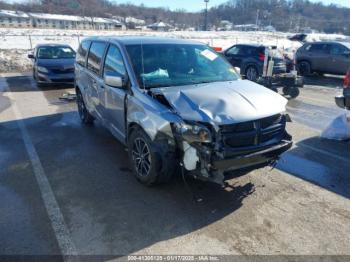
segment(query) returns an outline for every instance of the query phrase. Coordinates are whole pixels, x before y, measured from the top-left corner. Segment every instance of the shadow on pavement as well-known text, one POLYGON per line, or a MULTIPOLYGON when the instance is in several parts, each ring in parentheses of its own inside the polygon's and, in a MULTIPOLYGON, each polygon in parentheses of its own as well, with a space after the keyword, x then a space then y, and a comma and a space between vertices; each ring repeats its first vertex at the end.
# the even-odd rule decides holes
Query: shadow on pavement
MULTIPOLYGON (((75 243, 82 254, 123 255, 138 251, 159 242, 188 234, 219 221, 241 207, 243 199, 254 192, 254 185, 250 183, 234 184, 227 189, 215 184, 201 182, 188 178, 187 181, 192 192, 187 190, 179 174, 168 184, 155 187, 146 187, 139 184, 130 172, 126 149, 109 132, 97 123, 91 127, 81 126, 77 112, 36 117, 23 120, 28 130, 39 157, 75 243), (197 196, 202 201, 193 201, 193 194, 197 196)), ((0 125, 11 124, 7 122, 0 125)))
POLYGON ((319 86, 333 88, 342 87, 343 85, 343 83, 344 77, 340 76, 326 75, 323 76, 319 75, 314 75, 310 76, 304 77, 304 84, 307 85, 319 86))
POLYGON ((277 168, 292 175, 296 176, 324 188, 330 191, 350 199, 350 178, 349 174, 350 166, 350 153, 349 149, 350 143, 323 139, 319 137, 312 137, 305 140, 298 142, 294 148, 283 155, 281 161, 278 163, 277 168))

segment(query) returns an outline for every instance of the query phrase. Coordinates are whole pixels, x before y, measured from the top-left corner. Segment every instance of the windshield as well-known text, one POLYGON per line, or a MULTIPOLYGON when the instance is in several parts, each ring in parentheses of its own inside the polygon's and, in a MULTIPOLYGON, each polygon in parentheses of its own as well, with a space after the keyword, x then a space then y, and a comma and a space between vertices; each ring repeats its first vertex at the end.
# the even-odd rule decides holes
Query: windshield
POLYGON ((126 47, 141 88, 163 87, 216 82, 237 80, 239 77, 231 65, 222 57, 204 45, 174 44, 147 44, 143 45, 130 45, 126 47))
POLYGON ((40 59, 66 59, 75 58, 75 53, 73 49, 69 47, 57 47, 48 46, 44 47, 40 47, 38 50, 38 54, 37 57, 40 59))

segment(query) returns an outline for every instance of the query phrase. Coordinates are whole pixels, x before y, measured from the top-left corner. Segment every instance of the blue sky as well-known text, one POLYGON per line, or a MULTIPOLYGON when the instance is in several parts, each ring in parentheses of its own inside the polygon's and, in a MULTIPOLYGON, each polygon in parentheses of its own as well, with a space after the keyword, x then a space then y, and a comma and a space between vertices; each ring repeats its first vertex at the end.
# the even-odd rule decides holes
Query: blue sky
MULTIPOLYGON (((189 11, 198 11, 204 8, 204 1, 202 0, 147 0, 112 0, 118 3, 127 3, 140 4, 142 3, 147 6, 154 7, 162 6, 163 7, 169 7, 170 9, 174 9, 183 8, 189 11)), ((310 0, 314 2, 318 2, 320 1, 326 4, 332 4, 330 3, 342 5, 350 8, 350 0, 310 0)), ((209 0, 209 7, 221 4, 222 3, 228 1, 226 0, 209 0)), ((8 0, 8 2, 21 2, 25 0, 23 0, 8 0)))

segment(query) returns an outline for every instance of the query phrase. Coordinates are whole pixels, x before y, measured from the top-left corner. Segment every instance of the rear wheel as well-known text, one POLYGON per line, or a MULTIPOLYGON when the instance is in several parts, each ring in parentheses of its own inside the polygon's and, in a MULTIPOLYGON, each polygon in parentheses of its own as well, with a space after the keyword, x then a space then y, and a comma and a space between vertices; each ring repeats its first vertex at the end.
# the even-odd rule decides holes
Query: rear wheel
POLYGON ((151 140, 145 132, 139 128, 135 128, 132 132, 129 137, 128 141, 128 145, 129 159, 132 166, 132 170, 137 180, 141 183, 148 186, 153 186, 151 185, 167 182, 172 176, 174 169, 175 168, 171 168, 171 163, 168 161, 163 161, 170 152, 163 152, 161 148, 164 148, 164 146, 158 146, 156 142, 152 142, 151 140))
POLYGON ((90 125, 92 124, 94 120, 93 116, 89 113, 86 107, 85 103, 83 99, 82 93, 77 88, 76 94, 76 98, 78 109, 79 115, 81 120, 83 124, 90 125))
POLYGON ((311 69, 311 64, 308 62, 306 61, 302 61, 298 63, 298 68, 299 74, 303 76, 307 76, 311 74, 312 70, 311 69))
POLYGON ((258 75, 259 77, 258 71, 255 66, 248 66, 246 69, 245 73, 246 77, 247 80, 248 78, 248 80, 256 82, 258 79, 258 75))

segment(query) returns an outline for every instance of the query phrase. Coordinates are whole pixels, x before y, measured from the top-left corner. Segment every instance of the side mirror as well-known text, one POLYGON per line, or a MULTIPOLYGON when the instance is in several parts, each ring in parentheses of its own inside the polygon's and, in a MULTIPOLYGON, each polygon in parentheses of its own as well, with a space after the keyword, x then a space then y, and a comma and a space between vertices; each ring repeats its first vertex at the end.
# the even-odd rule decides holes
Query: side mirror
POLYGON ((122 77, 118 76, 115 75, 109 72, 107 72, 104 77, 104 83, 109 86, 117 88, 121 88, 125 85, 123 85, 123 81, 122 77))
POLYGON ((34 57, 35 59, 34 54, 28 54, 28 58, 30 59, 34 59, 34 57))

